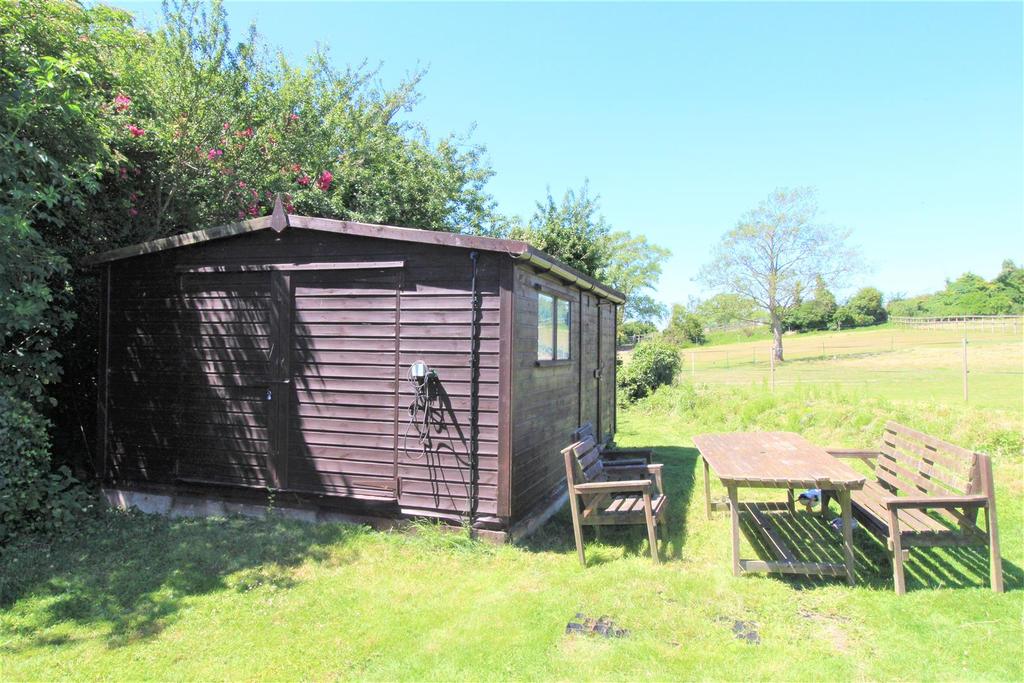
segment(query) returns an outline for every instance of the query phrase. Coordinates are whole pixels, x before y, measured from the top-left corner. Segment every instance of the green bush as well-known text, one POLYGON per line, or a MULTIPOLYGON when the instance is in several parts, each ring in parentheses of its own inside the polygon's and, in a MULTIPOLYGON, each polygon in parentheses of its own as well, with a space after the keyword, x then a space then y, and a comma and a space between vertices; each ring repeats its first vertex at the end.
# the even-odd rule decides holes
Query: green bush
POLYGON ((50 463, 49 421, 29 403, 0 392, 0 547, 17 536, 26 533, 48 533, 60 530, 73 522, 80 513, 87 511, 93 506, 89 496, 73 477, 66 466, 53 470, 50 463))
POLYGON ((647 396, 660 386, 671 383, 680 367, 679 351, 673 346, 661 340, 651 339, 637 345, 630 360, 621 371, 619 375, 619 385, 620 397, 623 402, 631 402, 647 396))

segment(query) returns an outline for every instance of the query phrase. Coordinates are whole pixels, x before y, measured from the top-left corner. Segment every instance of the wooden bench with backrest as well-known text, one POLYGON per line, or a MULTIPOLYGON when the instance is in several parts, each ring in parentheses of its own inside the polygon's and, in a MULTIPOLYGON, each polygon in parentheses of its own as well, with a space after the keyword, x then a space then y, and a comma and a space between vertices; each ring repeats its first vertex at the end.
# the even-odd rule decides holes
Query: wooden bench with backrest
MULTIPOLYGON (((885 541, 892 558, 896 594, 905 594, 903 563, 907 560, 909 546, 990 546, 990 585, 995 592, 1003 592, 1003 582, 991 461, 987 455, 970 451, 891 421, 885 425, 879 451, 829 449, 832 455, 839 458, 856 458, 873 465, 876 482, 868 482, 861 491, 854 491, 852 497, 853 513, 866 529, 885 541), (978 527, 978 511, 984 511, 985 531, 978 527)), ((823 491, 822 512, 827 510, 828 494, 823 491)))
POLYGON ((605 468, 635 467, 643 465, 651 464, 653 452, 651 449, 637 448, 624 448, 612 447, 605 443, 601 443, 596 436, 593 424, 589 420, 578 427, 572 434, 573 443, 589 440, 593 440, 601 452, 601 457, 605 468))
POLYGON ((582 526, 619 525, 646 525, 653 560, 658 563, 657 525, 664 517, 666 506, 662 476, 662 465, 643 463, 629 467, 622 466, 606 467, 599 447, 592 438, 575 442, 562 450, 566 470, 567 484, 576 545, 580 562, 586 567, 582 533, 582 526))

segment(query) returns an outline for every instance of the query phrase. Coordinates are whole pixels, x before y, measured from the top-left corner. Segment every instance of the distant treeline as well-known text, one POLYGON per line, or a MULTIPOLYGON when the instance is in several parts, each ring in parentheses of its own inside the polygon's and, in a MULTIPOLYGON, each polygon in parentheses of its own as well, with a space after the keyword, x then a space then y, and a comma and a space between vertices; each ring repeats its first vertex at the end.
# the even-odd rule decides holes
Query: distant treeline
MULTIPOLYGON (((798 285, 793 303, 783 314, 783 326, 786 331, 802 332, 831 329, 847 329, 885 323, 889 317, 934 317, 968 315, 1024 314, 1024 268, 1018 267, 1013 260, 1005 260, 999 274, 991 282, 971 272, 947 283, 941 292, 909 298, 894 296, 886 303, 881 291, 873 287, 863 287, 841 305, 820 276, 808 292, 798 285)), ((661 336, 669 343, 685 346, 702 344, 707 341, 706 330, 730 327, 740 323, 748 323, 751 327, 768 322, 766 314, 753 303, 737 295, 724 293, 699 302, 691 301, 689 305, 674 304, 670 319, 661 336)), ((619 343, 629 343, 637 336, 651 335, 659 330, 652 322, 626 321, 619 328, 619 343)))
POLYGON ((948 281, 944 289, 936 293, 891 301, 887 308, 890 315, 900 317, 934 317, 968 315, 1024 314, 1024 268, 1018 267, 1013 260, 1004 260, 1000 273, 991 282, 973 273, 966 273, 956 280, 948 281))

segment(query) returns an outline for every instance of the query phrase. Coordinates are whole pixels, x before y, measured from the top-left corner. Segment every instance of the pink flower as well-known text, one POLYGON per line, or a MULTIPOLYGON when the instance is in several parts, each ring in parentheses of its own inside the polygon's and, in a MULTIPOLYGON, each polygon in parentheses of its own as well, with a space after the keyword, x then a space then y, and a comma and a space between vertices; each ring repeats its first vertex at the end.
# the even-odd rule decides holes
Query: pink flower
POLYGON ((132 100, 124 94, 120 93, 114 98, 114 110, 119 113, 128 109, 132 105, 132 100))
POLYGON ((133 217, 137 216, 139 212, 136 208, 132 207, 128 209, 128 214, 133 217))
POLYGON ((127 177, 127 170, 125 167, 121 166, 118 168, 119 176, 122 180, 123 179, 127 177))
POLYGON ((301 165, 296 163, 291 166, 291 170, 296 173, 299 173, 301 170, 301 165))
POLYGON ((305 187, 309 185, 311 181, 309 177, 302 173, 296 180, 298 184, 305 187))
POLYGON ((258 216, 258 206, 256 203, 252 203, 247 207, 247 211, 248 215, 253 216, 258 216))
POLYGON ((240 137, 247 138, 252 138, 254 134, 254 131, 252 127, 248 127, 236 134, 240 137))
POLYGON ((212 160, 213 159, 217 159, 223 155, 223 150, 216 148, 211 148, 207 154, 207 158, 212 160))
POLYGON ((246 183, 243 181, 239 181, 238 186, 240 189, 244 189, 246 187, 246 183))
POLYGON ((133 137, 140 137, 144 135, 146 131, 143 129, 133 124, 126 125, 126 127, 133 137))
POLYGON ((321 173, 317 183, 318 188, 323 191, 327 191, 330 187, 333 177, 330 171, 325 170, 321 173))
POLYGON ((295 121, 299 119, 299 115, 295 113, 290 113, 289 116, 289 121, 295 121))
POLYGON ((131 193, 129 196, 130 201, 133 203, 137 200, 137 196, 136 193, 131 193))
POLYGON ((284 205, 286 212, 290 213, 294 213, 294 206, 289 203, 284 205))
POLYGON ((239 210, 237 215, 239 219, 244 219, 246 214, 244 210, 239 210))
POLYGON ((223 130, 226 131, 229 129, 229 123, 225 122, 222 127, 223 130))

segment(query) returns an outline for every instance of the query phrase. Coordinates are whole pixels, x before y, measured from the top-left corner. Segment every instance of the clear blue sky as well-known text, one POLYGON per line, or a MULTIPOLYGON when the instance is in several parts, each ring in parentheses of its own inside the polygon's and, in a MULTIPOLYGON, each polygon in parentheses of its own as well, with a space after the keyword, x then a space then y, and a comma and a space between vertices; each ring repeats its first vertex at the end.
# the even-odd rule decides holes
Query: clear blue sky
MULTIPOLYGON (((476 128, 471 139, 486 146, 496 174, 488 187, 504 213, 528 215, 549 185, 556 196, 588 179, 613 227, 641 233, 673 250, 657 295, 666 304, 705 294, 692 278, 721 234, 776 186, 812 185, 818 189, 823 220, 851 229, 873 268, 853 284, 874 284, 885 292, 923 293, 943 287, 944 279, 971 270, 992 278, 1005 257, 1024 261, 1024 110, 1021 4, 381 4, 237 2, 227 4, 236 36, 253 20, 268 42, 299 58, 318 43, 329 45, 337 64, 382 63, 382 84, 395 85, 404 74, 426 67, 422 102, 412 114, 436 136, 476 128)), ((156 6, 110 1, 151 18, 156 6)))

